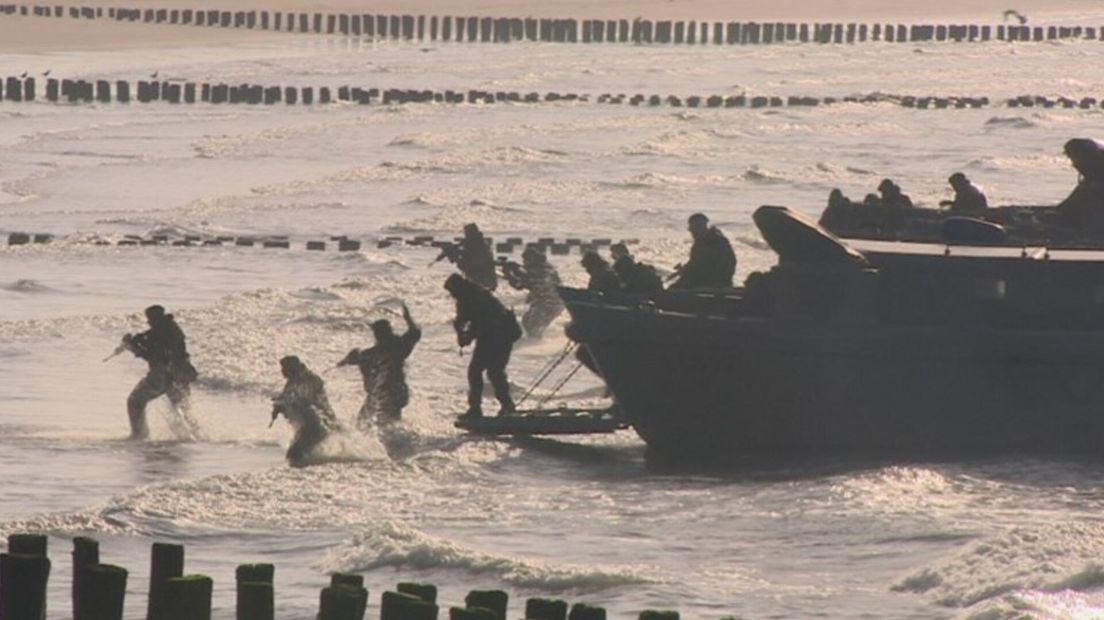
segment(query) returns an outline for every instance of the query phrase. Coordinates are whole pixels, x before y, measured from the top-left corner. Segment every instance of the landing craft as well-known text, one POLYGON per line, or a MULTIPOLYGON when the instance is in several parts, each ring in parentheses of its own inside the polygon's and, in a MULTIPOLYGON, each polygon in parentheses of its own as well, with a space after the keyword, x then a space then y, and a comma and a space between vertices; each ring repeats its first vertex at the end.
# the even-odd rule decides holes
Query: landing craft
POLYGON ((781 262, 767 272, 750 275, 743 289, 685 294, 674 304, 669 294, 649 300, 616 298, 568 288, 560 289, 572 318, 567 335, 590 349, 624 417, 648 445, 649 457, 664 460, 723 460, 762 453, 920 455, 1033 452, 1104 454, 1104 387, 1104 252, 971 247, 892 242, 844 243, 803 216, 785 207, 760 207, 753 218, 781 262))

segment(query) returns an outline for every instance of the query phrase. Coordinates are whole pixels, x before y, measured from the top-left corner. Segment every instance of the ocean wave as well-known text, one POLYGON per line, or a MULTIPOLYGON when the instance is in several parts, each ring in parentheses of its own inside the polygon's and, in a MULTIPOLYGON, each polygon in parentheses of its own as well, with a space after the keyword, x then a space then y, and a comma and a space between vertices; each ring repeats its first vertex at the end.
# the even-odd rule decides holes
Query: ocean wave
POLYGON ((1021 116, 996 116, 988 119, 984 124, 988 127, 1005 127, 1015 129, 1027 129, 1036 127, 1037 124, 1028 119, 1021 116))
POLYGON ((789 180, 781 173, 776 171, 764 169, 757 165, 753 165, 745 170, 741 177, 745 180, 756 183, 774 184, 787 182, 789 180))
POLYGON ((393 568, 423 570, 441 569, 460 570, 481 575, 490 575, 498 580, 515 586, 547 591, 581 590, 594 591, 628 585, 655 583, 656 580, 644 576, 640 570, 629 567, 605 566, 589 567, 557 566, 542 562, 483 552, 420 531, 394 522, 385 522, 378 526, 355 534, 352 540, 340 547, 332 550, 315 567, 326 572, 359 572, 382 568, 393 568))
POLYGON ((0 285, 0 290, 5 290, 10 292, 34 294, 53 292, 51 288, 34 279, 20 279, 10 284, 0 285))
POLYGON ((1093 589, 1104 585, 1104 568, 1099 563, 1104 551, 1104 523, 1055 523, 1036 528, 1016 527, 996 536, 977 541, 953 557, 935 566, 923 568, 901 579, 890 588, 894 591, 929 594, 938 604, 950 607, 969 607, 1014 591, 1035 590, 1050 592, 1093 589))

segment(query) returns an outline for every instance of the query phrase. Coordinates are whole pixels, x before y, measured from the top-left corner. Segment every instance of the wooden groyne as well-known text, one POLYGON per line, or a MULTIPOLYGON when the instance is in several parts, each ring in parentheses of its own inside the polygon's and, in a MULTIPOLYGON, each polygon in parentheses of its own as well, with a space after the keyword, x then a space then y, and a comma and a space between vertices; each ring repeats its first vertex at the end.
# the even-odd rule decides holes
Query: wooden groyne
MULTIPOLYGON (((185 573, 185 546, 155 541, 151 548, 146 619, 151 620, 212 620, 213 579, 206 575, 185 573)), ((14 534, 8 537, 8 551, 0 555, 0 620, 44 620, 49 617, 47 602, 51 564, 47 551, 48 537, 36 534, 14 534)), ((431 584, 404 582, 379 596, 379 620, 435 620, 447 613, 448 620, 507 620, 511 615, 509 594, 501 590, 471 590, 460 604, 450 605, 439 602, 437 588, 431 584)), ((71 598, 73 620, 122 620, 129 573, 126 568, 101 562, 99 542, 86 536, 73 539, 71 598)), ((275 566, 271 564, 238 564, 234 576, 236 588, 235 617, 239 620, 274 620, 280 616, 274 605, 275 566)), ((364 620, 371 595, 361 574, 335 573, 320 591, 318 620, 364 620)), ((556 599, 528 598, 523 606, 525 620, 607 620, 605 608, 556 599)), ((679 620, 678 612, 666 610, 646 610, 639 612, 638 620, 679 620)))
POLYGON ((296 12, 246 10, 97 7, 31 4, 0 4, 0 16, 27 16, 216 28, 231 28, 275 32, 348 36, 382 40, 499 43, 524 42, 603 44, 719 45, 830 44, 937 42, 962 43, 995 41, 1034 42, 1065 40, 1104 40, 1104 26, 1074 25, 1033 26, 1024 24, 920 24, 836 22, 813 23, 697 20, 591 19, 352 13, 296 12))
POLYGON ((906 108, 935 110, 1000 107, 1030 107, 1095 109, 1104 107, 1104 97, 1085 96, 1077 98, 1065 96, 1027 95, 1005 98, 985 96, 878 94, 839 96, 713 95, 691 95, 655 94, 534 92, 436 89, 384 88, 346 85, 334 86, 299 86, 143 80, 68 79, 51 77, 45 79, 44 92, 40 92, 41 80, 30 76, 0 77, 0 104, 39 103, 79 105, 133 104, 277 106, 312 106, 337 104, 378 105, 435 104, 465 105, 524 104, 568 104, 624 105, 638 107, 708 108, 721 109, 805 108, 843 104, 893 105, 906 108))
MULTIPOLYGON (((325 240, 310 240, 294 244, 285 235, 207 237, 199 235, 174 236, 160 234, 147 236, 128 235, 114 241, 103 239, 83 240, 85 244, 126 247, 174 247, 197 248, 240 247, 271 249, 302 249, 308 251, 335 250, 341 252, 359 251, 369 242, 343 235, 332 236, 325 240)), ((535 250, 545 254, 564 256, 609 247, 616 242, 610 238, 570 238, 540 237, 528 240, 521 237, 507 237, 498 241, 487 236, 486 240, 496 254, 506 255, 525 250, 535 250)), ((439 239, 430 234, 409 237, 391 236, 381 237, 373 241, 377 249, 406 246, 427 247, 442 250, 461 242, 463 238, 439 239)), ((7 237, 9 246, 50 243, 55 238, 55 234, 12 232, 7 237)), ((620 243, 630 245, 639 243, 639 239, 620 239, 620 243)))

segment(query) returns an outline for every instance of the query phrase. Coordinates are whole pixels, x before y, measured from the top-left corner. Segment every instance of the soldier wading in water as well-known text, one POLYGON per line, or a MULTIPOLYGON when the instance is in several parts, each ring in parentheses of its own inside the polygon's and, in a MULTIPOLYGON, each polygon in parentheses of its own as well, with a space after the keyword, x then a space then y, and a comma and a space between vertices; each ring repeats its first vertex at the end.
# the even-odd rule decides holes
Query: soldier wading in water
POLYGON ((296 468, 307 465, 310 452, 332 432, 338 429, 338 423, 326 395, 324 381, 314 373, 296 356, 284 356, 280 361, 281 371, 286 380, 285 386, 279 395, 273 398, 272 423, 280 414, 284 415, 293 428, 295 433, 286 455, 289 464, 296 468))
POLYGON ((167 314, 161 305, 151 305, 144 311, 150 329, 137 334, 126 334, 117 352, 128 350, 148 363, 148 374, 135 386, 127 400, 127 407, 132 439, 146 439, 149 433, 146 417, 146 407, 149 402, 163 395, 167 395, 172 405, 182 412, 187 409, 191 383, 196 380, 198 373, 190 361, 185 342, 185 336, 171 314, 167 314))
POLYGON ((359 413, 358 423, 362 427, 367 426, 374 413, 379 422, 392 422, 401 419, 402 410, 409 402, 409 389, 407 385, 404 364, 422 335, 421 329, 413 320, 407 306, 403 303, 402 314, 408 330, 402 335, 395 334, 390 322, 383 319, 372 322, 371 327, 376 343, 373 347, 365 349, 353 349, 336 366, 356 365, 360 370, 366 395, 365 401, 359 413))

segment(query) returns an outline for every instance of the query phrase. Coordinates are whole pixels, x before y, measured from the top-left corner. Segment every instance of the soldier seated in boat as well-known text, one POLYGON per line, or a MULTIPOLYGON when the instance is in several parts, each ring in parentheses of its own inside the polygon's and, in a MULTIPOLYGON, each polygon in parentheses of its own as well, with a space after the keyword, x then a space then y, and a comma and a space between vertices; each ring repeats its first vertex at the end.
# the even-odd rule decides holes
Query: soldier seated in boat
POLYGON ((526 298, 528 307, 522 318, 522 324, 527 335, 538 339, 547 327, 565 309, 556 289, 560 284, 560 279, 556 270, 548 261, 543 251, 534 246, 528 246, 523 253, 523 264, 508 261, 503 264, 503 275, 513 288, 528 291, 526 298))
POLYGON ((987 199, 981 189, 974 184, 962 172, 955 172, 947 180, 955 192, 954 200, 947 200, 939 202, 941 206, 950 207, 950 211, 954 213, 977 213, 984 212, 988 207, 987 199))
POLYGON ((495 395, 501 406, 500 415, 515 412, 515 405, 510 392, 506 371, 513 345, 521 337, 521 329, 513 312, 509 310, 487 290, 453 273, 445 282, 445 288, 456 301, 456 316, 453 323, 461 349, 474 341, 475 347, 468 369, 468 410, 462 417, 466 419, 482 417, 483 372, 486 373, 492 384, 495 395))
POLYGON ((295 467, 301 467, 307 464, 310 452, 330 434, 339 425, 327 399, 323 380, 308 369, 306 365, 296 356, 286 356, 280 359, 281 372, 287 381, 281 393, 273 398, 272 421, 282 414, 292 426, 295 433, 286 455, 289 464, 295 467))
POLYGON ((853 212, 854 208, 852 201, 845 196, 840 189, 835 188, 829 193, 828 203, 819 221, 820 225, 832 231, 848 228, 852 225, 855 215, 853 212))
POLYGON ((627 293, 640 294, 645 295, 663 291, 663 282, 653 266, 636 261, 624 243, 618 243, 611 246, 611 254, 614 258, 613 269, 619 279, 622 290, 627 293))
POLYGON ((464 237, 459 243, 444 247, 434 262, 446 259, 455 264, 465 277, 490 291, 494 291, 498 285, 495 270, 495 262, 488 242, 476 224, 470 223, 464 226, 464 237))
POLYGON ((877 188, 880 194, 880 201, 882 206, 885 207, 904 210, 913 208, 913 204, 909 196, 904 194, 901 189, 896 183, 889 179, 883 179, 877 188))
POLYGON ((1104 228, 1104 213, 1100 213, 1104 206, 1104 149, 1100 143, 1092 139, 1076 138, 1068 141, 1065 145, 1065 152, 1080 175, 1078 184, 1068 197, 1057 206, 1060 219, 1067 225, 1080 230, 1104 228))
POLYGON ((716 226, 709 226, 709 219, 703 213, 695 213, 688 218, 688 228, 693 238, 689 261, 675 268, 677 280, 669 287, 673 290, 681 289, 724 288, 732 288, 736 265, 736 256, 728 240, 716 226))
POLYGON ((358 417, 358 424, 362 427, 368 426, 373 415, 381 422, 392 422, 401 419, 402 410, 409 402, 409 390, 406 380, 404 364, 422 335, 421 329, 413 320, 408 308, 403 304, 402 315, 407 327, 406 332, 401 335, 396 334, 388 320, 382 319, 372 322, 371 327, 375 340, 375 345, 366 349, 353 349, 336 366, 356 365, 360 369, 366 396, 358 417))
POLYGON ((621 283, 609 263, 593 250, 589 250, 583 254, 581 263, 589 276, 587 290, 602 293, 613 293, 621 290, 621 283))

